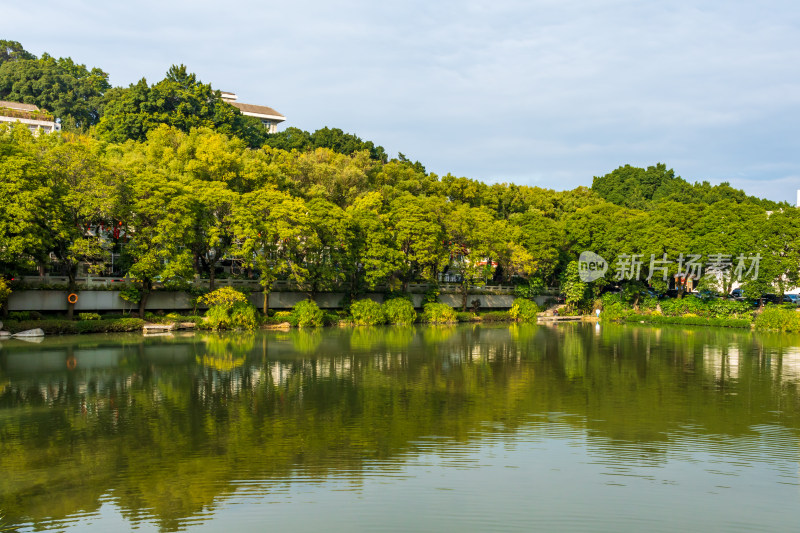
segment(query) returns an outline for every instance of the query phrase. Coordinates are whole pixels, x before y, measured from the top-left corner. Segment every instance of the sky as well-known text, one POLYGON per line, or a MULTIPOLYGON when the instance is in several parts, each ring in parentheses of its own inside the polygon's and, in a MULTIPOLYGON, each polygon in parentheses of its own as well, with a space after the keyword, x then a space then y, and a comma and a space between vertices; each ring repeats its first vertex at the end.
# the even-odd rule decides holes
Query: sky
POLYGON ((382 145, 393 158, 400 152, 440 175, 450 173, 491 183, 506 182, 564 190, 579 187, 625 164, 644 167, 662 162, 688 181, 728 182, 750 194, 794 204, 800 184, 800 3, 793 1, 745 1, 519 0, 404 2, 294 0, 158 1, 39 0, 32 2, 0 0, 0 39, 18 40, 29 52, 67 58, 108 72, 113 86, 127 86, 145 77, 151 84, 163 79, 171 64, 183 64, 214 88, 237 93, 240 102, 271 106, 288 118, 282 125, 313 131, 328 125, 382 145))

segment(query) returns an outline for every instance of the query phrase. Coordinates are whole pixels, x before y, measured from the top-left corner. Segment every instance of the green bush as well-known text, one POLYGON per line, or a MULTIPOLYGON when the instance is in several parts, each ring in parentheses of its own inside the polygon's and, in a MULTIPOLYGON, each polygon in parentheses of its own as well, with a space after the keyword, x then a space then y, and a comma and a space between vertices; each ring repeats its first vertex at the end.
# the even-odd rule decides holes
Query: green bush
POLYGON ((607 293, 602 296, 602 310, 601 319, 606 320, 627 320, 630 316, 632 321, 636 321, 638 317, 647 316, 656 313, 659 305, 663 315, 667 317, 685 317, 689 318, 698 317, 706 319, 743 319, 749 323, 753 310, 749 303, 740 301, 719 299, 700 299, 690 295, 680 299, 667 299, 659 301, 652 298, 646 297, 640 300, 639 313, 635 313, 630 304, 618 293, 607 293))
POLYGON ((109 320, 123 318, 129 318, 129 315, 122 313, 104 313, 101 317, 102 320, 109 320))
POLYGON ((458 322, 469 322, 478 321, 481 319, 475 313, 469 312, 456 312, 456 318, 458 322))
POLYGON ((640 311, 649 312, 656 311, 659 305, 659 301, 657 298, 649 296, 644 296, 640 298, 638 305, 640 311))
POLYGON ((624 302, 620 293, 606 293, 601 297, 602 305, 601 319, 606 320, 616 320, 625 319, 625 317, 633 312, 631 308, 624 302))
POLYGON ((386 321, 381 305, 369 298, 365 298, 352 303, 350 307, 350 311, 354 325, 376 325, 385 323, 386 321))
POLYGON ((412 302, 405 298, 394 298, 383 302, 382 309, 388 323, 393 324, 408 325, 414 323, 417 318, 417 314, 414 309, 412 302))
MULTIPOLYGON (((203 317, 196 315, 183 315, 176 313, 170 313, 163 316, 149 312, 146 313, 144 319, 148 322, 160 324, 168 324, 182 322, 193 322, 196 324, 203 322, 203 317)), ((103 318, 112 318, 122 317, 122 315, 107 315, 103 318)))
MULTIPOLYGON (((198 298, 199 302, 207 304, 209 308, 205 314, 206 320, 205 324, 200 324, 204 328, 209 328, 215 330, 237 329, 244 330, 253 330, 257 328, 260 322, 257 310, 249 301, 246 295, 239 291, 230 287, 222 287, 198 298)), ((169 322, 175 321, 169 319, 169 314, 166 318, 169 322)))
POLYGON ((271 319, 266 323, 273 324, 280 324, 288 322, 292 327, 297 327, 298 325, 296 316, 294 315, 292 311, 276 311, 271 319))
POLYGON ((507 311, 488 311, 490 312, 485 312, 479 315, 482 322, 507 322, 512 320, 511 312, 507 311))
POLYGON ((431 323, 452 323, 456 322, 456 315, 454 309, 445 304, 439 303, 428 303, 424 305, 423 312, 423 321, 431 323))
POLYGON ((688 313, 695 314, 702 317, 722 317, 745 318, 752 316, 753 310, 749 303, 735 300, 714 299, 704 300, 691 296, 687 296, 681 299, 667 299, 660 302, 662 313, 667 316, 681 316, 688 313))
POLYGON ((225 304, 211 306, 206 313, 206 326, 214 330, 232 330, 236 329, 245 330, 253 330, 257 328, 259 324, 259 319, 257 311, 253 305, 248 302, 239 302, 228 308, 225 304))
POLYGON ((749 319, 720 317, 716 318, 712 318, 696 316, 674 316, 629 314, 624 318, 629 322, 642 322, 652 324, 673 324, 741 328, 751 328, 751 322, 749 319))
POLYGON ((11 320, 23 321, 27 321, 31 320, 31 316, 30 312, 26 311, 18 311, 14 312, 10 312, 8 315, 11 320))
POLYGON ((249 300, 245 294, 231 287, 222 287, 200 297, 199 296, 198 301, 211 307, 218 306, 228 309, 232 309, 237 304, 249 303, 249 300))
POLYGON ((46 335, 74 334, 83 333, 124 332, 141 330, 144 324, 144 320, 133 318, 120 318, 107 320, 90 320, 74 321, 54 319, 49 319, 37 321, 16 321, 7 323, 5 327, 9 332, 14 333, 31 329, 41 328, 46 335))
POLYGON ((522 298, 516 298, 514 301, 509 313, 512 319, 524 322, 532 322, 537 320, 537 317, 541 310, 536 303, 530 300, 522 298))
POLYGON ((94 320, 78 321, 76 325, 78 333, 95 333, 118 332, 124 332, 141 331, 144 325, 145 321, 141 319, 133 318, 120 318, 122 319, 104 320, 94 320))
POLYGON ((324 325, 329 326, 335 326, 339 324, 339 321, 344 318, 336 312, 324 311, 323 314, 323 321, 324 325))
POLYGON ((41 328, 47 335, 74 334, 78 334, 77 322, 59 319, 49 319, 37 321, 25 320, 17 321, 19 320, 9 321, 4 324, 4 328, 11 333, 16 333, 30 329, 41 328))
POLYGON ((96 320, 101 320, 101 316, 97 313, 79 313, 78 316, 79 320, 83 321, 96 320))
POLYGON ((245 303, 236 303, 230 311, 230 320, 234 329, 253 330, 259 326, 259 318, 257 309, 251 304, 249 302, 245 303))
POLYGON ((758 314, 754 322, 756 329, 765 330, 775 330, 789 332, 800 332, 800 313, 794 310, 777 307, 766 307, 762 312, 758 314))
POLYGON ((296 322, 298 327, 320 327, 324 325, 324 314, 313 300, 304 300, 297 303, 293 308, 292 315, 296 322))
POLYGON ((229 310, 222 306, 212 306, 205 313, 206 323, 210 329, 217 330, 223 330, 232 329, 231 324, 231 319, 229 310))

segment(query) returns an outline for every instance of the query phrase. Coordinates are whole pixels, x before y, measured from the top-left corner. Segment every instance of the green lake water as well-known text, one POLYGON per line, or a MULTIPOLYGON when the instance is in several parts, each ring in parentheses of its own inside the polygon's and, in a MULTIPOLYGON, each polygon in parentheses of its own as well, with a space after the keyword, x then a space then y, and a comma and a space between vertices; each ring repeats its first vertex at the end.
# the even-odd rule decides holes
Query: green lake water
POLYGON ((144 338, 140 335, 47 338, 40 344, 4 340, 0 346, 0 531, 290 531, 294 532, 719 531, 795 531, 800 515, 800 337, 721 329, 574 324, 551 326, 527 325, 296 330, 223 335, 201 334, 144 338))

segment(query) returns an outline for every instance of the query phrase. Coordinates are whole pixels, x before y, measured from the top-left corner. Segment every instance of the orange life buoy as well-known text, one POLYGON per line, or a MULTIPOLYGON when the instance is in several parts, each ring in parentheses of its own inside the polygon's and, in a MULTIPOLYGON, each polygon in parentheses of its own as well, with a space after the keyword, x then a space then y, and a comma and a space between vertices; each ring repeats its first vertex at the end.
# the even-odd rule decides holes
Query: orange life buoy
POLYGON ((71 304, 75 304, 78 300, 78 296, 76 293, 72 293, 68 295, 68 302, 71 304))
POLYGON ((68 357, 67 362, 67 367, 70 371, 75 369, 77 365, 77 361, 74 355, 68 357))

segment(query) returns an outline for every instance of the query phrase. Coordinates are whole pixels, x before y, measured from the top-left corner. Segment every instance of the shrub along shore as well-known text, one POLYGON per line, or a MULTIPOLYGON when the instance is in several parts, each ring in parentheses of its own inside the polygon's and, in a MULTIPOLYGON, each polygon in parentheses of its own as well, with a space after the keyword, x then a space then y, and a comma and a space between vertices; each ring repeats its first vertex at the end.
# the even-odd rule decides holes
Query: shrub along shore
POLYGON ((660 300, 650 297, 640 298, 635 306, 624 293, 608 293, 596 302, 598 308, 602 309, 602 320, 635 323, 695 325, 738 328, 751 328, 762 330, 792 332, 800 332, 800 314, 797 307, 791 304, 781 305, 768 305, 762 308, 755 309, 750 302, 725 299, 701 299, 690 296, 679 299, 670 299, 660 300))
MULTIPOLYGON (((205 316, 155 313, 148 313, 142 318, 118 314, 79 313, 78 320, 47 318, 36 312, 11 312, 4 328, 11 333, 40 327, 46 335, 141 331, 146 323, 183 324, 202 330, 255 330, 260 328, 345 326, 406 325, 417 323, 438 324, 453 324, 461 322, 499 323, 504 322, 534 322, 542 311, 532 300, 518 297, 508 311, 460 312, 445 304, 433 301, 425 304, 420 313, 415 309, 410 299, 402 296, 389 299, 381 304, 369 298, 354 301, 344 309, 336 312, 321 310, 313 300, 300 301, 291 311, 271 311, 266 315, 259 312, 248 300, 245 294, 230 287, 223 287, 201 297, 200 301, 208 306, 205 316)), ((791 332, 800 332, 800 312, 793 306, 768 306, 755 310, 750 303, 734 300, 686 298, 661 300, 645 297, 633 304, 621 293, 608 293, 594 303, 601 311, 601 320, 614 322, 726 327, 791 332)))
POLYGON ((367 298, 354 301, 346 309, 336 312, 322 310, 311 300, 300 301, 291 311, 271 311, 265 316, 249 302, 244 294, 230 287, 223 287, 201 297, 202 303, 209 306, 204 316, 155 313, 146 313, 143 319, 117 314, 80 313, 77 320, 69 320, 62 318, 47 318, 36 312, 13 312, 9 314, 10 320, 6 322, 5 329, 12 333, 40 327, 47 335, 111 332, 140 331, 146 323, 192 323, 194 328, 204 330, 253 330, 266 327, 372 326, 386 324, 407 325, 415 323, 450 324, 461 322, 502 322, 535 321, 541 310, 533 301, 522 298, 517 298, 509 311, 472 312, 458 312, 446 304, 435 302, 426 303, 418 314, 409 298, 401 297, 392 298, 381 304, 367 298))

